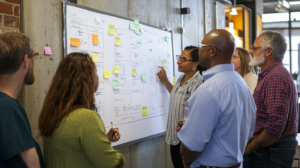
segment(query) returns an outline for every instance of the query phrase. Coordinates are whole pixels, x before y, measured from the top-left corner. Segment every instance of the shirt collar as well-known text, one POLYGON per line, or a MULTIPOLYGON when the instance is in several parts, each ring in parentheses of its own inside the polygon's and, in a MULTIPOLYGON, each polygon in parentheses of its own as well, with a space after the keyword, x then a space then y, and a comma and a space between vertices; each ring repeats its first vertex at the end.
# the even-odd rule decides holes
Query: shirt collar
MULTIPOLYGON (((200 75, 201 76, 198 70, 196 73, 195 71, 195 73, 191 79, 190 79, 185 83, 187 83, 193 79, 197 76, 200 75)), ((178 81, 181 81, 185 76, 185 74, 183 75, 178 78, 178 81)))
POLYGON ((209 69, 203 73, 204 82, 205 81, 207 80, 216 74, 221 72, 228 71, 234 71, 234 65, 232 64, 221 64, 217 65, 209 69))
POLYGON ((264 70, 259 74, 259 78, 263 78, 268 74, 269 74, 270 71, 275 67, 279 65, 283 65, 282 62, 278 62, 274 63, 270 66, 264 70))

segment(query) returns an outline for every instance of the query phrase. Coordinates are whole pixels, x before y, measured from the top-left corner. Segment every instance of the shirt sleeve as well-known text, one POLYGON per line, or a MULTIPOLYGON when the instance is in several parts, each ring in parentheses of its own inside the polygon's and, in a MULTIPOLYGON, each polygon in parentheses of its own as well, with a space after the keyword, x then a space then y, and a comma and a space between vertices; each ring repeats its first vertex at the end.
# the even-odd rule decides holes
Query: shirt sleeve
POLYGON ((90 112, 87 112, 82 120, 82 125, 80 129, 80 140, 83 148, 86 154, 91 161, 94 165, 96 167, 116 168, 119 164, 122 156, 124 161, 123 166, 125 162, 124 156, 117 151, 112 148, 111 143, 108 138, 103 124, 102 121, 96 112, 88 111, 90 112))
POLYGON ((196 90, 192 95, 188 101, 187 104, 186 110, 189 115, 188 115, 187 119, 182 128, 178 134, 178 136, 181 141, 189 150, 194 151, 201 152, 205 146, 206 143, 210 141, 212 133, 218 122, 220 114, 219 110, 219 106, 213 95, 208 91, 203 91, 196 90))
POLYGON ((268 120, 265 126, 265 129, 267 133, 271 136, 276 139, 280 138, 284 130, 289 113, 289 102, 290 104, 289 91, 290 91, 289 86, 281 77, 276 76, 272 76, 266 83, 265 98, 264 104, 265 104, 266 111, 268 115, 268 120))
POLYGON ((35 147, 34 140, 31 133, 29 125, 28 120, 24 111, 17 107, 4 107, 4 109, 1 109, 0 120, 0 154, 1 159, 5 161, 26 150, 35 147))

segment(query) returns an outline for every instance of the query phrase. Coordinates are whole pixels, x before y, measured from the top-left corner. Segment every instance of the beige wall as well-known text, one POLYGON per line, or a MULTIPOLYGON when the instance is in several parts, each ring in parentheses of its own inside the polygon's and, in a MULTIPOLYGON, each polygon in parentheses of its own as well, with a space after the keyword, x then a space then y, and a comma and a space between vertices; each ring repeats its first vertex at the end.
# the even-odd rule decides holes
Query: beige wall
MULTIPOLYGON (((62 0, 23 0, 21 3, 21 19, 23 23, 20 30, 29 37, 34 48, 40 55, 35 57, 35 64, 34 71, 36 79, 35 83, 30 86, 25 86, 22 93, 22 104, 27 113, 31 127, 33 135, 42 147, 42 139, 38 134, 38 117, 43 104, 43 101, 54 74, 59 63, 63 56, 62 25, 63 21, 62 8, 62 0), (47 45, 52 47, 52 56, 44 56, 43 47, 47 45)), ((181 52, 181 38, 178 29, 180 26, 180 16, 179 12, 180 4, 180 0, 78 0, 78 4, 81 5, 132 19, 137 19, 143 22, 159 27, 171 28, 174 34, 174 55, 179 55, 181 52)), ((120 149, 119 150, 126 157, 126 168, 138 168, 142 167, 157 168, 163 168, 172 167, 170 156, 169 147, 164 140, 163 136, 120 149)), ((184 36, 184 46, 189 45, 196 45, 201 42, 203 35, 203 0, 183 0, 183 7, 190 7, 191 11, 189 15, 184 16, 184 24, 186 28, 186 32, 184 36)), ((213 0, 209 0, 208 2, 212 4, 213 0)))

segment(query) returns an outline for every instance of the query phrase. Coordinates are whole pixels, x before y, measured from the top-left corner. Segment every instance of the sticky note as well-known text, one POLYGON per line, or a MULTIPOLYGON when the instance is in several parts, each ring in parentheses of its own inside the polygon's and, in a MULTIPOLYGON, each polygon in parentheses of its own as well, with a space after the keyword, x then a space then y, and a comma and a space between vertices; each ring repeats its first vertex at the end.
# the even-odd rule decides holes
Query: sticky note
POLYGON ((134 32, 134 33, 139 34, 140 34, 140 29, 141 28, 137 27, 134 32))
POLYGON ((118 74, 119 74, 119 66, 115 65, 117 66, 113 66, 113 73, 118 74))
POLYGON ((107 33, 111 34, 115 34, 115 25, 109 25, 109 32, 107 33))
POLYGON ((102 21, 101 17, 97 16, 95 18, 96 23, 97 22, 101 22, 102 21))
POLYGON ((44 47, 44 51, 46 55, 51 55, 52 54, 51 47, 44 47))
POLYGON ((134 31, 136 29, 135 24, 134 22, 129 22, 129 29, 134 31))
POLYGON ((111 78, 111 75, 109 69, 105 69, 104 68, 103 73, 104 78, 111 78))
POLYGON ((115 37, 115 45, 121 46, 121 41, 120 37, 116 36, 115 37))
POLYGON ((144 82, 148 81, 147 80, 146 74, 142 74, 141 76, 141 80, 144 82))
POLYGON ((142 107, 142 116, 148 116, 147 107, 142 107))
POLYGON ((99 44, 100 43, 98 38, 98 34, 92 34, 92 43, 95 44, 99 44))
POLYGON ((98 54, 91 54, 92 61, 95 62, 99 62, 99 59, 98 54))
POLYGON ((139 25, 139 21, 138 20, 134 20, 134 23, 138 25, 139 25))
POLYGON ((167 64, 166 59, 161 60, 163 61, 163 66, 166 67, 167 67, 167 64))
POLYGON ((169 42, 169 37, 167 36, 165 36, 165 41, 168 42, 169 42))
POLYGON ((173 76, 173 85, 177 84, 176 83, 176 76, 173 76))
POLYGON ((135 76, 137 75, 137 69, 132 69, 132 75, 135 76))
POLYGON ((69 45, 79 47, 81 46, 80 41, 80 39, 76 38, 70 38, 71 44, 69 45))
POLYGON ((137 42, 138 44, 142 44, 142 40, 140 39, 138 39, 137 42))
POLYGON ((115 90, 119 89, 119 84, 118 80, 112 80, 113 86, 114 91, 115 90))

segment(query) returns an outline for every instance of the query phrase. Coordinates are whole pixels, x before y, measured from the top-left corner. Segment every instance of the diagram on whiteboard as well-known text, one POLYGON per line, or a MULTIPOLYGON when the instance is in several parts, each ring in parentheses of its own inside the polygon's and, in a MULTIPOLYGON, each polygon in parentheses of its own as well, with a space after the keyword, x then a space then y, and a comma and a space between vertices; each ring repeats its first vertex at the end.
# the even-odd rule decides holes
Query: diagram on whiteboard
POLYGON ((66 54, 74 52, 84 52, 90 54, 96 66, 99 79, 99 86, 95 94, 95 101, 97 112, 100 116, 107 130, 109 130, 112 121, 117 128, 118 126, 123 138, 113 145, 121 144, 153 135, 164 132, 166 127, 169 104, 169 94, 165 87, 156 74, 161 69, 157 66, 161 66, 165 68, 169 81, 173 80, 173 68, 172 33, 165 31, 133 21, 88 10, 73 6, 67 6, 66 12, 65 43, 66 54), (156 127, 150 128, 149 124, 153 125, 154 122, 156 127), (133 130, 137 134, 131 134, 133 130))

